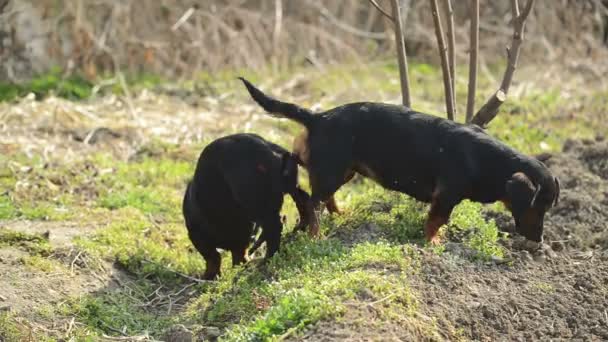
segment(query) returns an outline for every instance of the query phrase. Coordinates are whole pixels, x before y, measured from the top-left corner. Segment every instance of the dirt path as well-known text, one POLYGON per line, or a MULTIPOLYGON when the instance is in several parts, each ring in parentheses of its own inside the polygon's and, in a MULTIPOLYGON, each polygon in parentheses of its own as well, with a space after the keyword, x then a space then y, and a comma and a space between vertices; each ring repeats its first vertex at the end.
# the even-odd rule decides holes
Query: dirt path
POLYGON ((49 255, 38 257, 36 253, 31 253, 18 247, 0 247, 0 309, 28 317, 34 315, 45 305, 55 304, 68 298, 95 292, 113 286, 114 278, 124 276, 109 263, 93 257, 72 244, 74 237, 93 232, 95 227, 85 227, 79 222, 55 222, 11 221, 0 224, 0 228, 11 231, 41 236, 47 239, 52 248, 49 255))

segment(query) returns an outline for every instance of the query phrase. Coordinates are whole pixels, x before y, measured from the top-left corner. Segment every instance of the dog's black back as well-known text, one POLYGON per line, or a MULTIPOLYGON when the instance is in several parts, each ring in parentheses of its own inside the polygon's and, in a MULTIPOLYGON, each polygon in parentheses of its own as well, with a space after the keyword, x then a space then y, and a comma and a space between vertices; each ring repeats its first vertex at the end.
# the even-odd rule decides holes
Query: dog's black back
POLYGON ((269 243, 269 252, 274 253, 278 246, 282 226, 279 215, 285 193, 293 193, 297 185, 297 165, 288 151, 277 145, 273 144, 254 134, 235 134, 218 139, 208 145, 200 155, 192 181, 188 184, 183 203, 183 213, 191 241, 208 262, 206 277, 213 278, 220 269, 212 264, 213 272, 209 272, 209 258, 217 262, 218 255, 215 249, 220 248, 233 251, 233 262, 235 253, 244 253, 250 242, 255 222, 263 226, 262 236, 269 243))

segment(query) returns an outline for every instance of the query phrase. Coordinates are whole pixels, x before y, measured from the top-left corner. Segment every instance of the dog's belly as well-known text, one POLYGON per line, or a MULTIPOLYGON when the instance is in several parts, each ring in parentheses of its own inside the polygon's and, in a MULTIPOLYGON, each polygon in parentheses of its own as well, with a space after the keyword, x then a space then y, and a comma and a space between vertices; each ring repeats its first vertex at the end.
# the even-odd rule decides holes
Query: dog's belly
POLYGON ((356 171, 362 175, 375 181, 383 187, 387 189, 402 192, 414 198, 419 201, 427 202, 431 202, 434 186, 434 182, 433 178, 426 175, 410 175, 405 172, 397 170, 383 170, 380 168, 373 168, 361 163, 356 166, 356 171))
POLYGON ((432 183, 428 182, 428 181, 421 178, 420 179, 412 178, 406 178, 396 179, 381 185, 386 188, 404 193, 410 196, 419 201, 426 202, 431 202, 432 199, 433 187, 432 183))

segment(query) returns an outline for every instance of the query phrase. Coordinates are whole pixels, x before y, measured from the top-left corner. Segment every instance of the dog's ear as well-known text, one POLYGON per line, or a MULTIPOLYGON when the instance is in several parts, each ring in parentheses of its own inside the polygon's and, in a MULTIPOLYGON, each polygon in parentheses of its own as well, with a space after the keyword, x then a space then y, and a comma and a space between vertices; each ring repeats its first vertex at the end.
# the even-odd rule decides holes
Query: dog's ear
POLYGON ((297 171, 297 161, 291 153, 284 153, 282 156, 282 165, 281 169, 282 173, 282 176, 288 176, 292 173, 297 171))
POLYGON ((553 157, 554 156, 550 153, 548 153, 544 152, 546 153, 542 153, 532 156, 536 159, 544 163, 553 157))
POLYGON ((559 201, 560 191, 560 183, 557 177, 554 177, 554 180, 556 191, 553 203, 553 206, 555 206, 557 205, 559 201))
POLYGON ((511 206, 516 213, 522 213, 527 209, 533 206, 535 200, 540 190, 540 185, 537 189, 527 176, 520 172, 513 174, 510 180, 506 184, 506 190, 511 206))
POLYGON ((288 152, 287 152, 282 155, 281 176, 284 183, 285 191, 288 192, 294 189, 297 185, 298 167, 297 158, 296 160, 295 156, 288 152))

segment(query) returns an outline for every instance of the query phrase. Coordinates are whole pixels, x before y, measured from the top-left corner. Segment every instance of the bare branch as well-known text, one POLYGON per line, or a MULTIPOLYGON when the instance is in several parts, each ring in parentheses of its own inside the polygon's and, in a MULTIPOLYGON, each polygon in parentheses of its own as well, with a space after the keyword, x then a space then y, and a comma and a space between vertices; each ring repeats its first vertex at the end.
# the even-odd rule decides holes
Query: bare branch
MULTIPOLYGON (((369 39, 384 40, 388 38, 387 34, 384 32, 372 32, 361 30, 357 28, 352 26, 333 15, 330 10, 325 7, 322 2, 318 1, 313 1, 309 0, 308 2, 313 6, 317 8, 324 17, 332 24, 346 32, 357 36, 369 39)), ((372 12, 376 13, 373 11, 369 11, 372 12)))
POLYGON ((3 13, 4 10, 7 5, 8 5, 9 1, 10 0, 0 0, 0 13, 3 13))
POLYGON ((535 0, 528 0, 521 14, 519 12, 517 0, 512 0, 512 11, 514 15, 513 24, 514 29, 511 46, 507 51, 507 56, 508 60, 507 65, 500 88, 476 114, 473 118, 471 122, 482 127, 488 124, 497 115, 499 107, 505 100, 516 68, 519 55, 519 51, 524 38, 525 21, 530 13, 535 0))
POLYGON ((469 78, 467 100, 466 117, 465 122, 469 123, 473 116, 475 105, 475 100, 477 81, 477 74, 478 62, 477 60, 479 48, 479 0, 472 0, 471 12, 470 41, 470 46, 469 53, 470 51, 469 68, 469 78))
POLYGON ((450 72, 451 84, 453 94, 452 98, 454 111, 454 116, 456 113, 456 107, 455 84, 455 42, 454 21, 453 10, 451 0, 443 0, 444 7, 444 11, 446 14, 447 26, 448 48, 448 64, 450 72))
POLYGON ((444 84, 444 88, 447 114, 449 120, 454 120, 453 95, 451 76, 448 64, 448 58, 444 38, 443 30, 441 24, 441 20, 438 9, 437 0, 430 0, 431 4, 433 18, 434 20, 435 30, 441 61, 444 84))
POLYGON ((368 0, 374 7, 386 17, 390 20, 394 22, 395 21, 394 17, 389 14, 374 0, 368 0))
POLYGON ((410 107, 411 103, 409 83, 408 66, 403 34, 402 27, 402 22, 399 5, 399 0, 391 0, 392 12, 395 19, 394 22, 395 37, 397 45, 397 53, 399 65, 400 79, 402 94, 402 101, 405 106, 410 107))

